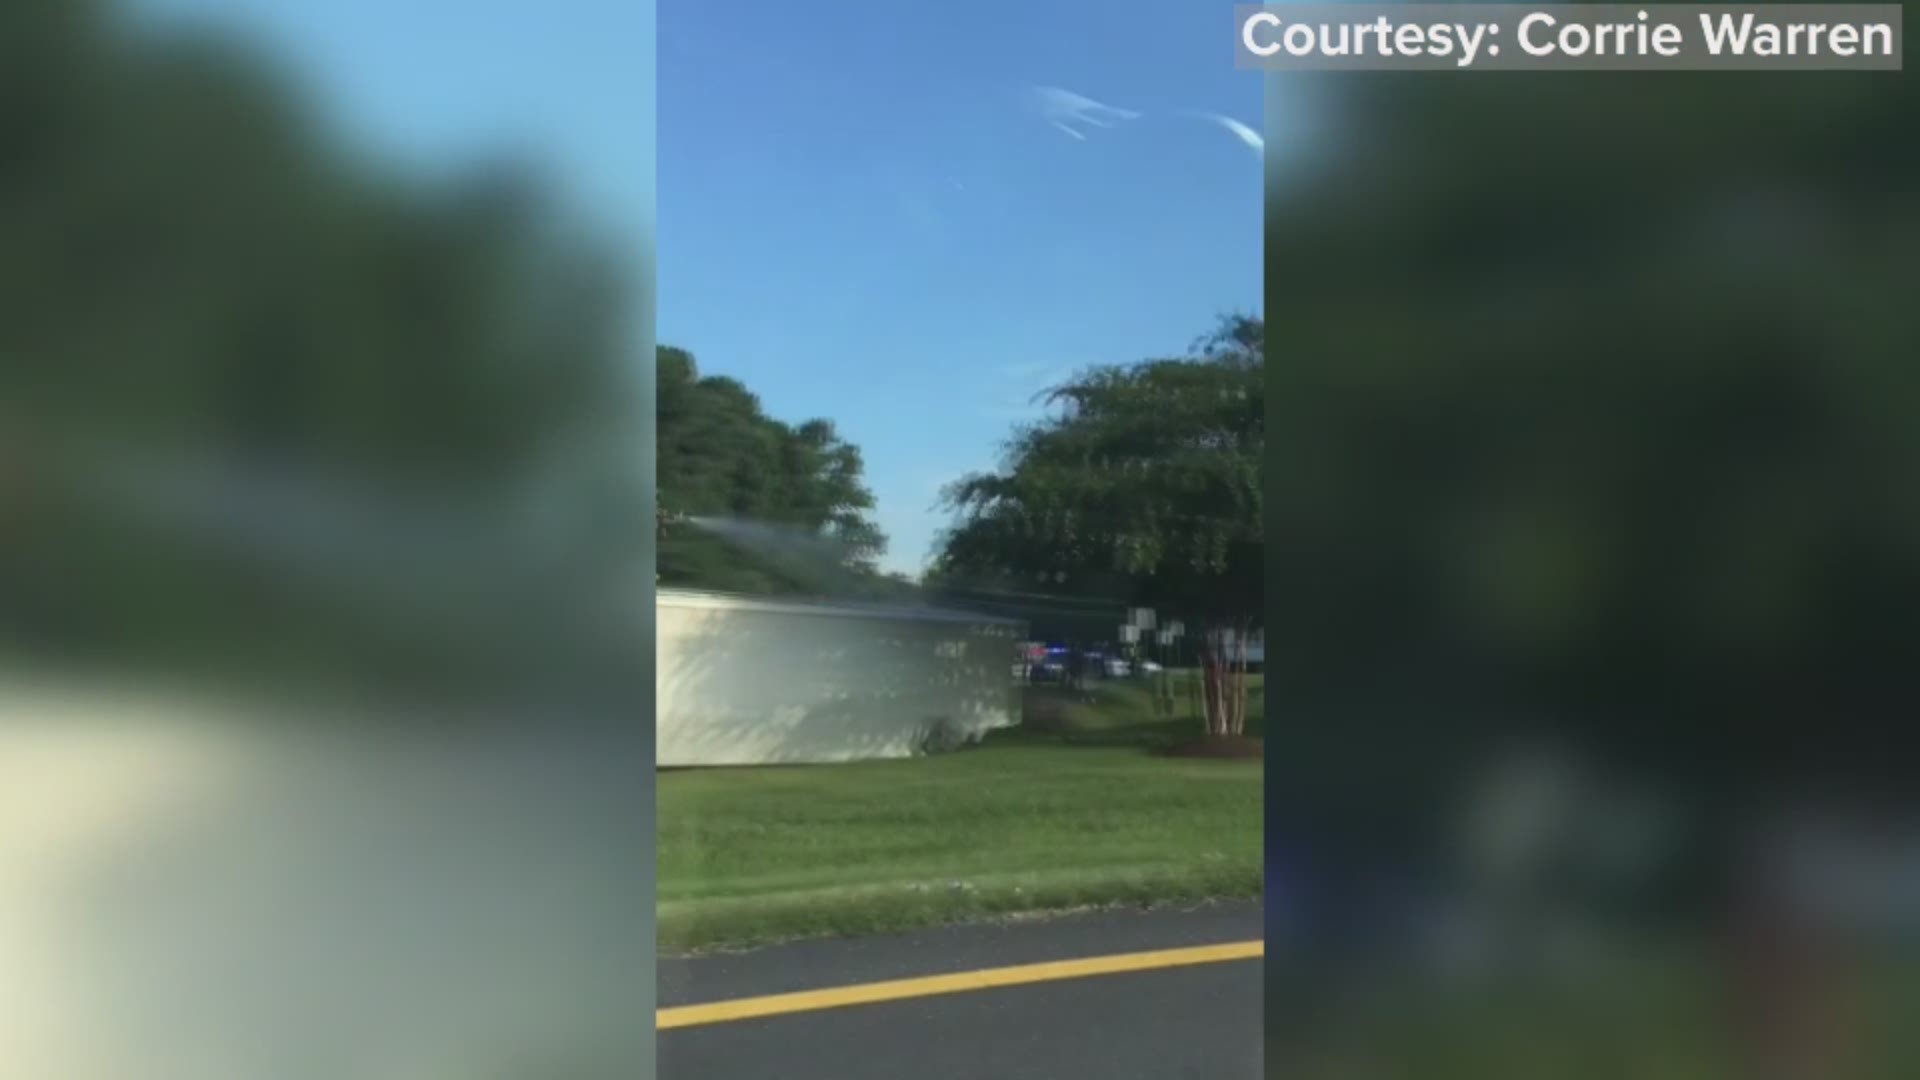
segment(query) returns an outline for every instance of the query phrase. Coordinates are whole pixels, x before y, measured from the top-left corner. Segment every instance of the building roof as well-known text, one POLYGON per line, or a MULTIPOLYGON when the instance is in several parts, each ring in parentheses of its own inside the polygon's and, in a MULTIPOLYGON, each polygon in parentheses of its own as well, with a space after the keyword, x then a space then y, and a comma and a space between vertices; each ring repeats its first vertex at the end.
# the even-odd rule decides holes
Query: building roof
POLYGON ((873 603, 858 601, 756 596, 659 587, 656 591, 656 605, 715 610, 744 610, 804 615, 902 620, 1023 627, 1027 624, 1022 620, 919 605, 873 603))

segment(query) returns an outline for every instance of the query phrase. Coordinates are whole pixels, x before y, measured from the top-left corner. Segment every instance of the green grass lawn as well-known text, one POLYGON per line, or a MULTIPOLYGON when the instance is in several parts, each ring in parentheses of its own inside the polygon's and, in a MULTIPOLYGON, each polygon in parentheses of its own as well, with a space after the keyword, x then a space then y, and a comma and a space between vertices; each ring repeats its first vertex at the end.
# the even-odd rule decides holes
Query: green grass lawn
MULTIPOLYGON (((1030 689, 1026 708, 1049 712, 1048 730, 1000 732, 978 747, 920 759, 835 765, 675 771, 658 775, 658 937, 663 948, 685 950, 808 936, 881 932, 973 919, 1119 903, 1159 903, 1258 895, 1261 887, 1262 771, 1259 761, 1168 758, 1153 753, 1158 746, 1199 735, 1198 720, 1156 717, 1150 692, 1136 683, 1098 684, 1090 704, 1044 688, 1030 689)), ((1258 695, 1249 704, 1250 730, 1258 714, 1258 695)))

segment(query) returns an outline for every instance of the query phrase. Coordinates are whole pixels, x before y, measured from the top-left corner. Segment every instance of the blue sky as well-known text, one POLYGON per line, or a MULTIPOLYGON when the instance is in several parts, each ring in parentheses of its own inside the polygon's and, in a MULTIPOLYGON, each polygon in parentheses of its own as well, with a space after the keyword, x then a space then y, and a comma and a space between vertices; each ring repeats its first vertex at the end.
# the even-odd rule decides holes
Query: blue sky
POLYGON ((699 0, 327 0, 142 0, 149 11, 206 13, 246 26, 278 52, 350 135, 428 168, 503 149, 540 159, 582 210, 643 253, 657 220, 658 340, 692 350, 705 371, 738 377, 782 420, 828 417, 864 452, 893 569, 918 570, 946 516, 933 509, 942 484, 992 463, 1013 422, 1036 415, 1031 395, 1077 367, 1179 352, 1226 311, 1259 309, 1261 172, 1258 154, 1219 123, 1186 114, 1209 110, 1261 128, 1262 80, 1232 66, 1232 5, 1181 0, 1124 0, 1099 6, 1060 0, 958 4, 710 2, 699 0), (1085 139, 1060 131, 1035 107, 1034 86, 1055 86, 1139 115, 1104 128, 1070 123, 1085 139))
POLYGON ((894 569, 918 569, 946 516, 932 510, 943 483, 992 463, 1013 422, 1035 414, 1031 395, 1079 366, 1179 352, 1229 310, 1258 311, 1261 283, 1261 172, 1258 154, 1219 125, 1179 113, 1209 110, 1261 127, 1262 79, 1232 66, 1231 5, 1163 0, 1117 2, 734 4, 663 0, 660 5, 659 340, 691 349, 704 370, 739 377, 783 420, 825 415, 864 451, 894 569), (1056 86, 1142 115, 1075 140, 1034 111, 1031 86, 1056 86))

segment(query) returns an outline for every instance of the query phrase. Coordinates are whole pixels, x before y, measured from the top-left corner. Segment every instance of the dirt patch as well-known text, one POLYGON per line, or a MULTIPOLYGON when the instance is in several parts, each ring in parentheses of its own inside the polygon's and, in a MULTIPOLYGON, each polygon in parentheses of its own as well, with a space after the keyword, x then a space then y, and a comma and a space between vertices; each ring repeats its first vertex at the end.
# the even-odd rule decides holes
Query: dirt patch
POLYGON ((1210 736, 1203 739, 1178 743, 1167 747, 1160 752, 1165 756, 1187 758, 1233 759, 1237 760, 1264 759, 1264 739, 1246 736, 1210 736))

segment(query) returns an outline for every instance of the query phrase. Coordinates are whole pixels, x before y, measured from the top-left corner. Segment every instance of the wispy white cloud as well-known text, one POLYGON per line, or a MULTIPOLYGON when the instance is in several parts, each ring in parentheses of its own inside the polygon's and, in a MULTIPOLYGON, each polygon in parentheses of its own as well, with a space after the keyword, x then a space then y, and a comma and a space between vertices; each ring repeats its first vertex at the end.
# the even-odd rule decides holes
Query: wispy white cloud
MULTIPOLYGON (((1033 108, 1049 125, 1077 141, 1087 141, 1090 129, 1111 129, 1118 123, 1143 118, 1144 113, 1107 104, 1063 88, 1047 86, 1034 86, 1030 91, 1033 108)), ((1258 154, 1264 155, 1264 136, 1250 125, 1228 116, 1207 111, 1183 111, 1175 114, 1205 121, 1220 127, 1258 154)))
POLYGON ((1031 89, 1032 104, 1038 114, 1055 128, 1080 141, 1085 141, 1087 136, 1082 127, 1111 128, 1115 123, 1138 119, 1141 113, 1109 105, 1065 89, 1047 86, 1036 86, 1031 89))
POLYGON ((1191 115, 1208 120, 1221 126, 1258 154, 1264 154, 1264 139, 1261 133, 1241 121, 1217 113, 1199 112, 1191 115))

